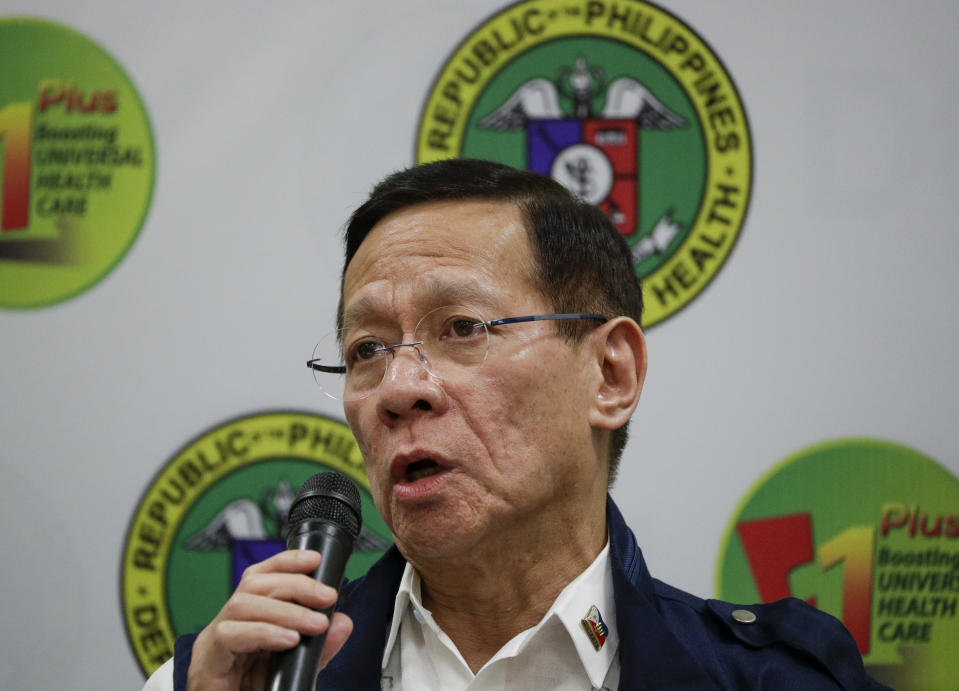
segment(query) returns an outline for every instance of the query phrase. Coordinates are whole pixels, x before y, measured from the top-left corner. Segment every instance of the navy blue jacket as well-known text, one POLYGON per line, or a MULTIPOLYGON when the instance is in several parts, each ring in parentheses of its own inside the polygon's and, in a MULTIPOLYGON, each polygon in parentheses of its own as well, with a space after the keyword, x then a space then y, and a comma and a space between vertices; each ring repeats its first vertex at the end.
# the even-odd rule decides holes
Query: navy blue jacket
MULTIPOLYGON (((743 607, 717 600, 703 600, 651 578, 633 534, 610 498, 607 509, 621 669, 620 690, 654 690, 748 689, 812 691, 831 689, 850 691, 887 689, 867 676, 855 642, 839 621, 793 597, 764 605, 743 607), (737 609, 747 609, 757 616, 752 624, 739 623, 730 614, 737 609)), ((353 618, 354 631, 342 650, 318 676, 317 690, 380 690, 381 662, 397 590, 406 562, 393 547, 360 579, 343 585, 339 609, 353 618)), ((174 674, 176 691, 184 691, 194 634, 177 639, 174 674)))

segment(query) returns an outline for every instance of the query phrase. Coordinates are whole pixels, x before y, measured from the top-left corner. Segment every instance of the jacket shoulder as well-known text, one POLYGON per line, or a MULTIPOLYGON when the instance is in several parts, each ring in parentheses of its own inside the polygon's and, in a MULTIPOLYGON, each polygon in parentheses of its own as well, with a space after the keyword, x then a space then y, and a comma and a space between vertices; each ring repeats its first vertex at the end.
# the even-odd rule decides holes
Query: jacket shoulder
POLYGON ((716 670, 736 688, 878 690, 887 688, 874 681, 866 674, 857 645, 841 622, 834 617, 796 598, 787 598, 764 604, 741 605, 714 599, 705 600, 654 579, 654 591, 661 611, 676 635, 691 648, 701 652, 703 664, 716 670))

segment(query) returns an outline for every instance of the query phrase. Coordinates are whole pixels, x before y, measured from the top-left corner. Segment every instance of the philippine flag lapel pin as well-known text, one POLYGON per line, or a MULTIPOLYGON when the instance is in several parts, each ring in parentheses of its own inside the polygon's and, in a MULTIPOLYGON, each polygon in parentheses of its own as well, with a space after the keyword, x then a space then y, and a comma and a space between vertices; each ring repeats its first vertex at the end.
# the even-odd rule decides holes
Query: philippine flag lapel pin
POLYGON ((608 628, 597 607, 593 604, 581 622, 582 626, 593 645, 598 652, 606 641, 608 634, 608 628))

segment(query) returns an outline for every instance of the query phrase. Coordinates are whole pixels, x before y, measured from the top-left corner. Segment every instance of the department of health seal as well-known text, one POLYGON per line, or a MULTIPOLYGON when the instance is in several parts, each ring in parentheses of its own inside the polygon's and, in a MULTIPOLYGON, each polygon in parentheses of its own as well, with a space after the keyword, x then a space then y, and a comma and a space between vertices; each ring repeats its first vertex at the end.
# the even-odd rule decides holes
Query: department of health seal
POLYGON ((391 543, 390 534, 373 504, 362 460, 353 435, 345 423, 303 412, 269 412, 245 416, 216 426, 184 445, 161 469, 139 501, 128 528, 121 566, 121 601, 127 636, 141 668, 147 676, 172 655, 175 636, 197 630, 211 621, 232 592, 244 568, 283 549, 288 509, 298 487, 311 475, 331 469, 349 476, 360 488, 364 524, 347 567, 347 578, 360 577, 391 543))
POLYGON ((752 177, 751 141, 746 116, 734 83, 717 56, 695 31, 665 10, 640 0, 601 1, 527 0, 509 6, 484 22, 458 45, 435 79, 421 114, 416 143, 417 163, 462 156, 489 159, 552 176, 579 197, 602 208, 631 245, 637 275, 644 280, 645 326, 652 326, 679 311, 702 291, 726 260, 740 232, 749 202, 752 177))

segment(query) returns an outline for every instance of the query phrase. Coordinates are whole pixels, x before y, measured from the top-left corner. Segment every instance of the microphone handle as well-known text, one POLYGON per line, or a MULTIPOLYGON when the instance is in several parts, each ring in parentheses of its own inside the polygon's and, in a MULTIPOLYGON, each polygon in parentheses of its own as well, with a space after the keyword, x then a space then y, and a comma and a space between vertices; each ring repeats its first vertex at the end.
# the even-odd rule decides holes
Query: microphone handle
MULTIPOLYGON (((293 528, 287 539, 287 549, 307 549, 321 552, 323 560, 313 574, 315 579, 339 591, 346 565, 353 548, 353 543, 344 527, 328 521, 305 521, 293 528)), ((322 652, 326 637, 325 633, 314 636, 301 636, 300 642, 293 648, 272 655, 265 691, 314 691, 322 652)), ((335 603, 321 611, 331 619, 336 607, 335 603)))

